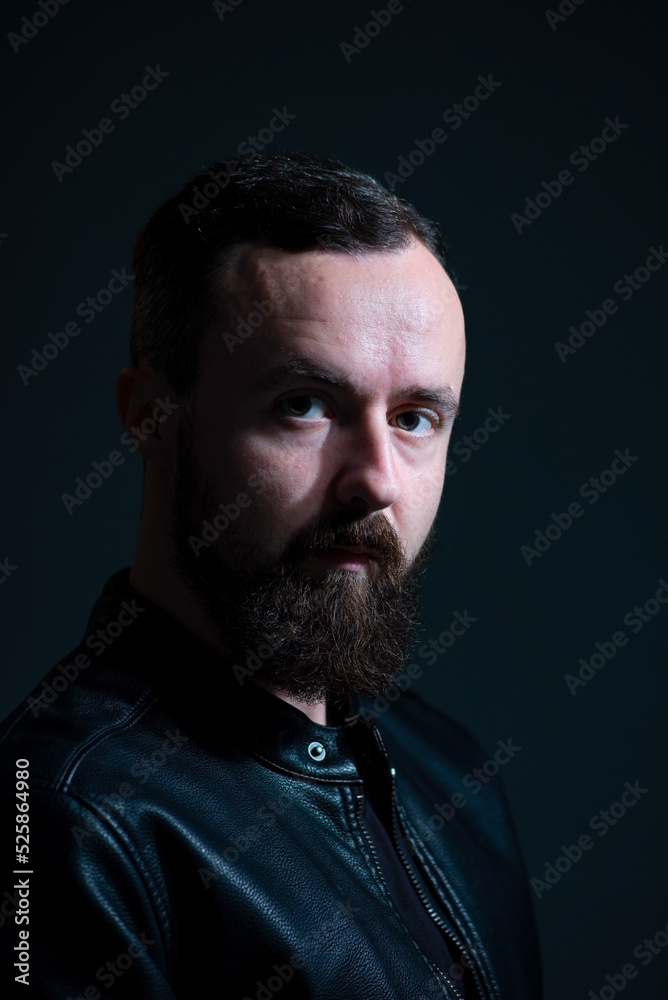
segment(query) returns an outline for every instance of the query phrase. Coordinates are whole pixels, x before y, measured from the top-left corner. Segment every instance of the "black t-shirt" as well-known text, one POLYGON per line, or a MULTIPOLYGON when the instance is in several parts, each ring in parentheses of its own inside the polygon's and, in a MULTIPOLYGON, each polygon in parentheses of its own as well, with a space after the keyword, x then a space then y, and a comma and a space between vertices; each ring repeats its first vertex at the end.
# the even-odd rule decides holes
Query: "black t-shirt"
MULTIPOLYGON (((374 807, 375 790, 373 784, 365 779, 365 792, 362 819, 376 851, 381 870, 395 905, 413 938, 426 956, 441 970, 457 993, 465 998, 471 995, 466 989, 462 976, 463 972, 462 965, 458 964, 450 949, 446 938, 428 912, 418 895, 397 853, 389 833, 374 807)), ((441 915, 446 923, 445 915, 441 915)))

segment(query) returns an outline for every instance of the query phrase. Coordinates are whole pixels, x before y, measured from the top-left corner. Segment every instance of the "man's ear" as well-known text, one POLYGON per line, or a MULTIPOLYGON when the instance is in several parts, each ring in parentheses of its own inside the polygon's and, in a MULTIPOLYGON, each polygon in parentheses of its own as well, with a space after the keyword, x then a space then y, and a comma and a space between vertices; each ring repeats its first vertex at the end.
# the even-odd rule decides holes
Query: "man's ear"
POLYGON ((145 460, 154 462, 170 474, 173 470, 176 451, 176 434, 179 418, 178 412, 183 404, 183 400, 175 395, 166 380, 152 369, 129 365, 120 370, 116 384, 116 407, 129 443, 135 447, 145 460))

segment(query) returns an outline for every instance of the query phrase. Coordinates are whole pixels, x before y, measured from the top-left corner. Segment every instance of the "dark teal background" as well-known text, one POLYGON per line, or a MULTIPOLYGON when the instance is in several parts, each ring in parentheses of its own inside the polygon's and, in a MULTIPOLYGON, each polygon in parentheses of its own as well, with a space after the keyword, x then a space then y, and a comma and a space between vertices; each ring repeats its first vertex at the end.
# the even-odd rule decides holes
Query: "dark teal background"
MULTIPOLYGON (((426 672, 417 685, 424 695, 464 722, 490 751, 507 738, 523 748, 502 771, 531 876, 537 877, 589 828, 590 818, 619 799, 626 781, 649 790, 553 887, 534 898, 544 957, 547 1000, 594 996, 630 961, 640 970, 623 991, 626 1000, 663 1000, 667 994, 668 948, 644 967, 632 951, 666 927, 666 605, 634 635, 623 616, 655 595, 659 578, 667 579, 665 451, 666 263, 624 303, 613 286, 667 240, 664 5, 586 0, 552 30, 542 4, 410 2, 348 63, 340 49, 383 3, 243 1, 221 21, 211 3, 72 1, 15 54, 4 36, 5 168, 9 183, 0 223, 4 278, 3 451, 4 485, 0 558, 15 567, 0 586, 4 626, 0 715, 6 714, 82 635, 89 607, 107 576, 131 560, 140 500, 140 460, 123 447, 112 399, 116 371, 125 362, 131 288, 123 292, 26 386, 16 370, 72 319, 78 303, 107 285, 112 269, 129 268, 134 238, 152 210, 209 162, 234 155, 240 142, 267 126, 276 106, 297 116, 268 148, 308 150, 341 159, 381 179, 438 126, 449 136, 396 191, 443 224, 468 323, 469 349, 462 413, 453 431, 453 447, 500 406, 511 417, 471 456, 455 451, 439 520, 438 546, 425 585, 423 643, 439 636, 459 610, 478 620, 426 672), (115 448, 127 458, 86 502, 68 514, 60 498, 115 448), (107 115, 117 128, 59 183, 50 165, 107 115), (611 297, 620 307, 564 364, 553 346, 611 297), (529 567, 520 550, 575 500, 585 513, 529 567), (630 641, 572 695, 564 678, 621 628, 630 641), (510 218, 565 168, 575 180, 519 234, 510 218), (122 121, 108 109, 157 63, 170 76, 122 121), (617 448, 638 459, 593 505, 579 495, 580 486, 609 467, 617 448), (616 117, 629 127, 582 173, 568 159, 616 117), (441 116, 490 74, 501 84, 455 131, 441 116)), ((36 0, 3 4, 3 36, 38 9, 36 0)))

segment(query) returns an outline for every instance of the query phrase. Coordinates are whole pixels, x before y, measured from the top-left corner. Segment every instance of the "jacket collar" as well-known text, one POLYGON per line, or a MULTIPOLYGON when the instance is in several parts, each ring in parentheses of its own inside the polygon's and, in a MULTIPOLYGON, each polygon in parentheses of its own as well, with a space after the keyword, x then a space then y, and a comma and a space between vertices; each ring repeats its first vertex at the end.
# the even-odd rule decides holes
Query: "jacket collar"
POLYGON ((134 589, 129 582, 129 566, 110 576, 92 610, 88 624, 87 637, 117 621, 123 608, 131 607, 135 615, 106 648, 99 661, 153 687, 172 716, 211 747, 228 752, 231 739, 267 765, 302 778, 322 782, 361 780, 358 763, 368 767, 371 762, 386 770, 386 761, 376 730, 360 720, 365 697, 354 694, 340 725, 324 726, 313 722, 301 711, 247 679, 238 680, 228 659, 198 638, 172 616, 134 589))

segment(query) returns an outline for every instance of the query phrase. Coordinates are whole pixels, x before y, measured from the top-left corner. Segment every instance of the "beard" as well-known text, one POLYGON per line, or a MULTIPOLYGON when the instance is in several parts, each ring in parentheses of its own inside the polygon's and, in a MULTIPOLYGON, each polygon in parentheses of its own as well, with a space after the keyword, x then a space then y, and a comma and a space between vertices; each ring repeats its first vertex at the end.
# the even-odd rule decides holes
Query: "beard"
POLYGON ((394 683, 417 636, 420 570, 433 545, 434 525, 414 560, 407 562, 398 534, 381 512, 366 515, 351 509, 328 518, 314 518, 294 534, 278 558, 268 562, 262 558, 262 547, 240 542, 238 521, 244 521, 244 510, 222 530, 214 545, 201 545, 203 522, 214 517, 220 501, 220 488, 201 471, 194 457, 191 414, 186 412, 179 423, 177 461, 172 500, 174 568, 199 603, 224 652, 245 677, 249 675, 278 691, 308 704, 326 701, 329 707, 345 709, 354 694, 378 694, 394 683), (365 573, 333 568, 314 575, 303 568, 310 556, 337 546, 365 546, 376 550, 377 558, 365 573))

